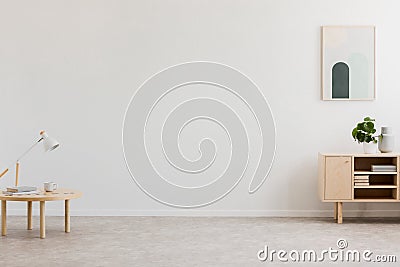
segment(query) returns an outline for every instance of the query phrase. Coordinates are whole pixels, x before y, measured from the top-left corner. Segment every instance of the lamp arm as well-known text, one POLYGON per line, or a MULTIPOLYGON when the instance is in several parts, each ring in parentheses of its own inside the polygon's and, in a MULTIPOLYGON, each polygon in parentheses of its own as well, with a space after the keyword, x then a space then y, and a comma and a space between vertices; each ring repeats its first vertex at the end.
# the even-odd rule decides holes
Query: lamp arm
POLYGON ((6 174, 9 170, 9 168, 5 169, 0 175, 0 178, 6 174))
MULTIPOLYGON (((20 160, 22 158, 34 148, 37 144, 41 142, 44 138, 42 137, 31 146, 22 154, 17 158, 16 162, 17 164, 20 160)), ((6 174, 9 170, 9 167, 7 168, 0 174, 0 178, 6 174)))
POLYGON ((22 154, 17 158, 16 162, 19 162, 20 160, 21 159, 33 149, 37 144, 41 142, 44 138, 43 137, 41 138, 31 146, 22 154))

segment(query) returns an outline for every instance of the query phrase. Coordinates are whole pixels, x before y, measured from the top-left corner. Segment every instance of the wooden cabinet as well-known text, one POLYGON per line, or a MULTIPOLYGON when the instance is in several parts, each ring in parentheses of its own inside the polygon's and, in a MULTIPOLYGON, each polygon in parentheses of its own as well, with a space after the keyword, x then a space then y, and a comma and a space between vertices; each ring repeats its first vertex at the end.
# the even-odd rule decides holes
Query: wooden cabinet
POLYGON ((342 223, 342 208, 343 202, 400 202, 399 179, 399 163, 400 155, 389 153, 383 153, 381 154, 319 154, 318 175, 319 191, 320 199, 324 202, 334 202, 334 217, 338 223, 342 223), (377 167, 394 168, 392 169, 372 169, 377 167))

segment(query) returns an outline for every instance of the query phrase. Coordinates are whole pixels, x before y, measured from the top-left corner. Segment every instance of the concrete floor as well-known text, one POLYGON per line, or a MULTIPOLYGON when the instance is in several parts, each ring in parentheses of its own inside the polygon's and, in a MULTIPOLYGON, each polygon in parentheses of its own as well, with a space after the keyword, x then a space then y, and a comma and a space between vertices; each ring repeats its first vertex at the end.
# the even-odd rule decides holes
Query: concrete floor
POLYGON ((261 262, 257 257, 257 252, 267 245, 270 249, 291 251, 313 249, 319 252, 330 247, 337 249, 337 239, 344 238, 348 243, 348 249, 361 251, 369 248, 376 255, 397 255, 397 263, 377 264, 368 263, 348 264, 341 262, 332 263, 337 266, 400 266, 400 220, 388 218, 384 219, 364 218, 353 219, 345 218, 344 224, 338 225, 328 218, 251 218, 205 217, 71 217, 71 233, 67 234, 63 232, 63 217, 48 217, 46 222, 47 230, 47 239, 39 240, 38 218, 34 216, 34 230, 25 230, 26 222, 25 217, 8 217, 8 236, 0 238, 0 266, 51 266, 53 262, 60 266, 238 266, 322 266, 331 265, 328 260, 323 263, 312 263, 296 262, 282 263, 278 260, 261 262))

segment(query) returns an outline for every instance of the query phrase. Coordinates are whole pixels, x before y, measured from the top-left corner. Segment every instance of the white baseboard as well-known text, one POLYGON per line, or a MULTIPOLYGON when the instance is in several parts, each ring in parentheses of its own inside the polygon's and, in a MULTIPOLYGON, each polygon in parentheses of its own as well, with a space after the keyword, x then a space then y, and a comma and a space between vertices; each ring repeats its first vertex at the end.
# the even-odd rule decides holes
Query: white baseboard
MULTIPOLYGON (((333 210, 71 210, 71 216, 171 216, 194 217, 333 217, 333 210)), ((400 210, 346 210, 342 212, 344 217, 400 217, 400 210)), ((8 209, 6 214, 13 216, 26 216, 26 209, 8 209)), ((63 216, 63 210, 57 209, 46 209, 46 216, 63 216)), ((33 213, 34 217, 39 215, 39 210, 34 208, 33 213)))

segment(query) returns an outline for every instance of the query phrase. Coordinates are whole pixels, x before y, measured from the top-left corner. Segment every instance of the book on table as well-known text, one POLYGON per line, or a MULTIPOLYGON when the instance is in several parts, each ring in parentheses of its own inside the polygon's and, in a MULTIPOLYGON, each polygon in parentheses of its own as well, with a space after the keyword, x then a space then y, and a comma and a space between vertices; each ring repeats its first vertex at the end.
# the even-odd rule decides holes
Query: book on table
POLYGON ((7 187, 6 191, 11 193, 15 193, 30 192, 37 191, 37 187, 29 186, 15 186, 13 187, 7 187))
POLYGON ((9 196, 25 195, 40 194, 40 192, 36 190, 32 191, 18 192, 16 192, 2 191, 3 194, 9 196))

